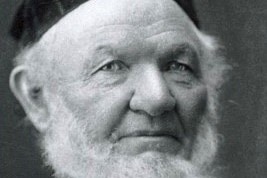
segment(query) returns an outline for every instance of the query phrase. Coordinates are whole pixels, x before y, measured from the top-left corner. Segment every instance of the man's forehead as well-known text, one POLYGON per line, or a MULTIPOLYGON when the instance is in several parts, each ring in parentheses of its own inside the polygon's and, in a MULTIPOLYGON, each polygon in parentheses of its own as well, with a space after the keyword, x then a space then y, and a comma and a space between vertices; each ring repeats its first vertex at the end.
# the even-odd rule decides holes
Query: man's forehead
MULTIPOLYGON (((92 0, 85 3, 79 8, 74 11, 70 14, 73 18, 86 17, 88 18, 88 15, 92 15, 93 19, 90 19, 91 22, 94 18, 98 23, 107 23, 107 24, 112 22, 117 23, 130 23, 133 25, 146 25, 154 21, 168 18, 172 18, 174 16, 183 20, 186 18, 189 20, 187 16, 177 4, 172 0, 134 0, 136 1, 128 0, 92 0)), ((87 20, 86 18, 81 20, 87 20)))
MULTIPOLYGON (((35 43, 39 41, 42 36, 52 27, 59 21, 78 7, 89 1, 92 1, 92 4, 99 0, 22 0, 22 2, 16 12, 10 31, 10 35, 20 44, 22 48, 35 43)), ((140 18, 145 15, 141 11, 145 9, 150 12, 150 17, 154 17, 158 18, 159 11, 165 8, 163 12, 169 12, 171 8, 166 8, 166 3, 169 7, 176 7, 178 5, 185 11, 187 15, 199 29, 199 24, 193 4, 192 0, 161 0, 151 1, 147 0, 141 1, 130 0, 126 1, 103 1, 99 1, 98 8, 100 5, 100 15, 91 15, 97 19, 95 19, 98 23, 101 16, 101 14, 106 15, 107 13, 112 14, 111 12, 107 10, 106 6, 108 6, 108 9, 115 7, 115 12, 121 12, 121 9, 125 10, 124 15, 128 12, 128 14, 132 14, 128 17, 132 17, 133 14, 138 14, 140 18), (152 1, 155 4, 151 4, 152 1), (172 5, 170 6, 170 2, 172 5)), ((146 15, 146 19, 150 19, 147 13, 146 15)), ((90 9, 90 11, 95 11, 95 9, 90 9)), ((85 19, 89 17, 88 14, 85 19)), ((79 21, 83 19, 80 17, 79 21)), ((139 21, 138 23, 142 25, 139 21)))
POLYGON ((176 24, 175 26, 188 26, 192 27, 193 25, 191 20, 187 16, 184 12, 174 1, 170 0, 134 0, 136 1, 128 0, 92 0, 85 3, 79 7, 68 14, 63 18, 48 31, 44 36, 55 33, 63 35, 74 36, 87 31, 90 32, 102 27, 117 26, 125 26, 129 25, 138 27, 161 26, 165 26, 164 21, 169 21, 169 19, 174 19, 176 24))

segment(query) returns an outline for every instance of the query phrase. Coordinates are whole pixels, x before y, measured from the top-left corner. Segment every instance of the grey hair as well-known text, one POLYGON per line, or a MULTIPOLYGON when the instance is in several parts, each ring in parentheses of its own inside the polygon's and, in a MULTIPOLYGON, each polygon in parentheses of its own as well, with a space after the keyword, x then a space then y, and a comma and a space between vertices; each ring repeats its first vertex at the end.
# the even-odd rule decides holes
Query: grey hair
MULTIPOLYGON (((230 76, 230 72, 232 69, 231 65, 228 63, 227 59, 224 55, 224 48, 217 39, 212 36, 206 34, 196 29, 196 33, 200 40, 203 45, 207 50, 204 50, 204 53, 205 59, 202 60, 203 64, 202 63, 203 79, 204 79, 207 86, 209 97, 208 106, 209 104, 210 109, 214 111, 213 114, 217 114, 212 118, 220 118, 216 115, 221 112, 222 107, 218 107, 219 102, 220 100, 220 96, 222 88, 227 81, 229 80, 230 76)), ((214 124, 216 124, 217 120, 213 120, 214 124)))

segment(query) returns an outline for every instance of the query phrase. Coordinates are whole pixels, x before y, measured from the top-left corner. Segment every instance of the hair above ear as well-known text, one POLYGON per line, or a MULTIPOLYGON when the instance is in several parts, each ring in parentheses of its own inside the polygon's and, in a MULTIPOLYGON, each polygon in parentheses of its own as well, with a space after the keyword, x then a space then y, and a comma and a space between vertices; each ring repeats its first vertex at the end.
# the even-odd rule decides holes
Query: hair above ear
POLYGON ((22 106, 28 117, 36 128, 40 131, 42 132, 42 131, 46 130, 49 121, 48 120, 48 110, 47 103, 43 95, 42 87, 40 86, 36 86, 33 81, 30 80, 28 75, 29 69, 25 66, 21 65, 14 68, 11 73, 9 82, 11 90, 22 106))

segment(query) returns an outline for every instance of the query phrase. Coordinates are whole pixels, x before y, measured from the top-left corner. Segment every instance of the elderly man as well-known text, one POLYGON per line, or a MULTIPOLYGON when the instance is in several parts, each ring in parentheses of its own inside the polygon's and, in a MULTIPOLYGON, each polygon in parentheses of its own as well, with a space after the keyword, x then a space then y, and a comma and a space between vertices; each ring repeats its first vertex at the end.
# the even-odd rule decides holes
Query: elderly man
POLYGON ((217 46, 212 38, 200 32, 195 14, 192 5, 189 1, 157 0, 134 0, 44 1, 28 0, 20 7, 12 29, 13 35, 21 45, 21 51, 15 59, 15 66, 10 77, 10 86, 13 92, 23 107, 29 119, 40 133, 41 147, 44 151, 46 163, 54 169, 56 178, 121 178, 125 177, 134 178, 191 178, 212 177, 210 165, 213 160, 217 146, 216 132, 215 125, 218 119, 216 107, 218 96, 218 90, 223 82, 223 76, 227 68, 223 59, 216 54, 217 46))

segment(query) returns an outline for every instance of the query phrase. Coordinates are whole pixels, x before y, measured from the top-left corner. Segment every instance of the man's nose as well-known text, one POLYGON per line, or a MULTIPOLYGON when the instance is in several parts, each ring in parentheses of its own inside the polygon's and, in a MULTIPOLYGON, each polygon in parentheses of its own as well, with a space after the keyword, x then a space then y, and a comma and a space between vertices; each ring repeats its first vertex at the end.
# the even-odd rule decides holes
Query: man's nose
POLYGON ((134 85, 134 93, 131 99, 130 104, 130 108, 135 111, 142 111, 152 116, 157 116, 174 109, 175 105, 175 99, 172 95, 165 79, 161 71, 155 67, 149 67, 151 68, 147 68, 141 72, 139 72, 136 76, 134 85))

